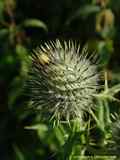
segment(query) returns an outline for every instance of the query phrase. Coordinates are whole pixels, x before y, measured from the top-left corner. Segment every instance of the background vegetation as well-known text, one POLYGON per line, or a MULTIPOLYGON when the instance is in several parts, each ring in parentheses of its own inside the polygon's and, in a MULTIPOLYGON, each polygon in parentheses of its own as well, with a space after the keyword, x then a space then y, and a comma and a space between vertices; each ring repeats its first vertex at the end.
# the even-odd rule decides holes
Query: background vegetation
MULTIPOLYGON (((120 0, 64 0, 43 0, 45 1, 37 0, 0 0, 0 160, 39 160, 58 159, 62 160, 73 159, 90 159, 89 155, 95 155, 100 157, 91 157, 91 159, 119 159, 120 155, 119 148, 120 150, 120 119, 119 121, 120 113, 120 35, 120 0), (32 110, 27 110, 27 104, 26 102, 27 98, 23 94, 23 86, 24 80, 27 74, 28 66, 27 59, 33 49, 47 40, 56 39, 56 38, 65 39, 70 39, 79 40, 82 46, 87 42, 90 51, 96 50, 101 60, 101 67, 105 72, 105 84, 103 90, 98 94, 97 103, 98 110, 97 113, 92 113, 93 120, 96 124, 94 129, 91 129, 90 133, 87 133, 85 126, 81 127, 77 121, 71 124, 73 131, 68 124, 61 125, 54 127, 51 124, 41 123, 39 119, 39 114, 32 110), (81 157, 85 155, 87 157, 81 157)), ((90 125, 87 121, 86 126, 90 125)))

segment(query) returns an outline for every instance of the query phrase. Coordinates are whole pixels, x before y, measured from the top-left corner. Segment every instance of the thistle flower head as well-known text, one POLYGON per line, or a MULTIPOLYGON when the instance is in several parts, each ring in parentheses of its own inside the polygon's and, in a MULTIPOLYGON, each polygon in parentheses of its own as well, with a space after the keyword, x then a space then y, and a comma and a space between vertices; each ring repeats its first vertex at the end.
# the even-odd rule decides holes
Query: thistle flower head
POLYGON ((84 111, 88 111, 94 106, 93 101, 93 95, 97 93, 99 76, 97 69, 97 66, 95 62, 96 58, 93 56, 89 57, 86 47, 81 50, 79 45, 75 44, 71 41, 61 43, 58 39, 54 42, 46 43, 45 45, 35 50, 32 56, 32 66, 30 70, 28 81, 27 83, 30 89, 30 93, 31 97, 32 105, 34 108, 39 109, 41 114, 44 115, 43 113, 56 118, 69 120, 74 118, 81 117, 84 111))

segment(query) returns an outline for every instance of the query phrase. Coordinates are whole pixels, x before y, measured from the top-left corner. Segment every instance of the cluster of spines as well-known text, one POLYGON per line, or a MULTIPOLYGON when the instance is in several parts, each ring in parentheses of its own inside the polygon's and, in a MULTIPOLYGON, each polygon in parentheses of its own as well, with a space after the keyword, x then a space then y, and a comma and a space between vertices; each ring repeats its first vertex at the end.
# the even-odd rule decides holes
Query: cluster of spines
POLYGON ((28 84, 31 91, 31 94, 30 92, 33 107, 41 110, 41 113, 44 112, 53 116, 57 117, 70 119, 76 117, 82 117, 84 111, 90 112, 88 111, 94 106, 93 99, 93 95, 96 94, 97 90, 99 87, 99 74, 98 74, 96 61, 97 59, 95 54, 90 55, 89 57, 87 49, 85 46, 82 50, 78 44, 71 41, 62 43, 58 40, 55 42, 51 42, 47 43, 43 46, 41 46, 35 50, 32 56, 32 65, 31 70, 29 76, 28 84))

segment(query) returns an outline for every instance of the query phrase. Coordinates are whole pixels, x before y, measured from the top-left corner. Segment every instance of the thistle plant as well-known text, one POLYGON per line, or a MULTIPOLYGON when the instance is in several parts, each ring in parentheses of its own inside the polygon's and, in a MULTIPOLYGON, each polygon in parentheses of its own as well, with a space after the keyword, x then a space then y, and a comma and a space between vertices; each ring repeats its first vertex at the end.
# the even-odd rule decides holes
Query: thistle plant
POLYGON ((48 117, 50 119, 54 118, 60 120, 70 120, 76 118, 82 119, 84 113, 89 111, 95 106, 93 102, 94 95, 97 93, 99 86, 98 82, 99 80, 99 74, 97 68, 97 59, 95 54, 89 55, 86 47, 81 48, 78 44, 71 41, 67 42, 63 42, 63 43, 58 40, 53 42, 46 43, 35 50, 31 57, 32 63, 29 74, 27 84, 30 89, 30 94, 32 107, 37 110, 40 110, 40 115, 43 117, 48 117))

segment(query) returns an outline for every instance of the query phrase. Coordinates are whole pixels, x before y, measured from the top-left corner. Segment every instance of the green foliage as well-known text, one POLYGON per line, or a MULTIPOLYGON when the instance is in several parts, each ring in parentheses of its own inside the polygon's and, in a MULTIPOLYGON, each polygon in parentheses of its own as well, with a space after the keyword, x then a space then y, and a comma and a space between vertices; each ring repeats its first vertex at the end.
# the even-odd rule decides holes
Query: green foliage
POLYGON ((120 154, 119 152, 120 146, 120 67, 119 63, 120 55, 119 39, 120 35, 119 29, 120 23, 119 19, 120 17, 120 0, 89 0, 85 1, 81 0, 58 0, 47 0, 43 1, 39 0, 34 1, 32 0, 0 0, 0 114, 0 160, 41 160, 47 160, 49 159, 54 160, 95 160, 120 160, 120 154), (82 44, 88 42, 88 49, 92 54, 94 50, 98 54, 100 61, 98 65, 99 69, 106 74, 101 76, 101 80, 100 84, 104 87, 98 91, 100 92, 94 95, 94 108, 89 112, 84 113, 83 120, 81 123, 78 119, 58 121, 54 119, 43 121, 41 119, 40 112, 31 108, 30 99, 25 93, 30 93, 30 88, 25 88, 25 82, 28 76, 28 71, 31 65, 30 55, 33 48, 41 44, 48 39, 57 39, 55 38, 66 39, 73 39, 82 44))
POLYGON ((44 24, 45 23, 37 19, 29 19, 24 21, 23 22, 23 26, 28 27, 36 27, 45 29, 47 31, 48 30, 46 25, 44 24))

